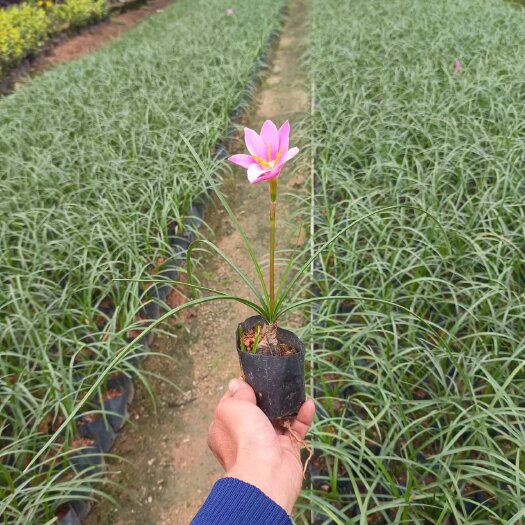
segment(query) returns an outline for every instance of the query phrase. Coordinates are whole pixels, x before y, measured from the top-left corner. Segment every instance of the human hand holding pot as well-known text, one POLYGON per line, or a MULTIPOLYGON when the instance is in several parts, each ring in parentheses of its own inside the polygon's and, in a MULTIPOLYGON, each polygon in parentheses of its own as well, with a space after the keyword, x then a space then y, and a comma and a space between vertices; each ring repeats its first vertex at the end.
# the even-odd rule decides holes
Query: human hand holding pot
POLYGON ((300 448, 314 416, 315 406, 312 400, 308 400, 304 403, 289 430, 273 424, 257 406, 254 390, 245 382, 234 378, 230 383, 228 390, 216 407, 214 418, 208 432, 208 445, 225 470, 225 477, 237 478, 258 488, 290 514, 301 489, 303 477, 303 469, 300 458, 300 448))

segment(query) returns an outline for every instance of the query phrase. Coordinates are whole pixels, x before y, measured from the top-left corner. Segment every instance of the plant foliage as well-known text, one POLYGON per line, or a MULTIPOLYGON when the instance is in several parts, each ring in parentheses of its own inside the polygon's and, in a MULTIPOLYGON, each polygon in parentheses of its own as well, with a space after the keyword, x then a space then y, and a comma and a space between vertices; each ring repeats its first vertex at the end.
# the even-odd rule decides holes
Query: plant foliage
POLYGON ((426 210, 438 219, 446 235, 431 221, 409 208, 363 221, 337 239, 317 261, 314 278, 319 295, 345 294, 359 298, 323 303, 316 310, 310 334, 315 342, 313 371, 320 417, 314 428, 313 490, 306 491, 299 518, 314 510, 316 524, 406 523, 451 525, 456 524, 519 523, 523 516, 525 480, 525 242, 525 180, 523 176, 523 123, 525 63, 525 12, 492 0, 391 0, 313 0, 310 64, 315 85, 314 145, 315 173, 315 243, 317 247, 356 218, 384 206, 407 204, 426 210), (397 307, 376 300, 387 300, 416 312, 428 325, 397 307), (460 73, 455 73, 455 59, 461 60, 460 73))
POLYGON ((0 515, 7 524, 44 523, 53 517, 56 507, 83 488, 89 495, 89 480, 71 471, 65 457, 77 432, 73 419, 88 394, 104 393, 105 381, 92 388, 108 371, 117 356, 125 356, 115 368, 128 373, 134 370, 133 350, 142 352, 138 343, 127 344, 145 328, 142 310, 149 295, 141 278, 158 275, 170 261, 180 260, 181 247, 173 248, 173 240, 182 234, 183 217, 210 185, 181 137, 181 132, 211 172, 215 164, 215 146, 228 130, 231 115, 243 96, 263 47, 278 26, 281 3, 270 0, 249 0, 236 7, 236 17, 226 17, 227 0, 180 0, 160 14, 155 15, 101 51, 48 72, 0 102, 0 176, 3 194, 0 204, 0 448, 0 515), (131 353, 120 354, 125 346, 131 353))

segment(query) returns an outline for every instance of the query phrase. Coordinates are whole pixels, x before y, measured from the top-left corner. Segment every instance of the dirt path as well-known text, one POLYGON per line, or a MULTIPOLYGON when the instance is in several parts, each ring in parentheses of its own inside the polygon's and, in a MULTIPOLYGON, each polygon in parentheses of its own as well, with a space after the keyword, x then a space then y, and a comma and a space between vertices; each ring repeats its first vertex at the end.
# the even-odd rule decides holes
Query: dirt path
MULTIPOLYGON (((164 328, 173 335, 158 335, 155 342, 156 351, 174 358, 171 362, 155 356, 147 360, 145 370, 166 376, 186 392, 186 397, 169 386, 153 381, 159 397, 158 413, 153 413, 147 392, 139 387, 132 409, 131 422, 119 435, 114 453, 126 459, 114 463, 111 467, 119 472, 112 478, 124 488, 113 493, 118 505, 99 503, 87 519, 86 524, 141 525, 160 524, 183 525, 189 522, 222 472, 206 445, 206 433, 216 404, 229 380, 240 374, 234 344, 234 335, 237 323, 252 314, 247 308, 235 303, 210 303, 182 316, 164 328)), ((300 66, 305 30, 306 0, 294 0, 270 73, 258 93, 259 104, 245 124, 258 130, 266 118, 275 119, 278 124, 288 118, 294 126, 308 111, 308 100, 305 78, 300 66)), ((223 189, 236 215, 246 230, 260 259, 267 257, 268 244, 267 207, 267 184, 249 185, 244 171, 236 170, 224 179, 223 189)), ((304 192, 306 154, 282 176, 278 212, 280 219, 277 249, 287 248, 306 239, 295 219, 290 221, 297 199, 291 199, 291 205, 283 206, 283 192, 304 192)), ((244 270, 251 273, 249 259, 244 253, 241 240, 223 210, 211 207, 205 220, 211 229, 202 231, 244 270)), ((204 285, 232 290, 250 297, 248 288, 236 281, 225 264, 216 258, 208 260, 199 271, 204 285)), ((292 146, 297 142, 292 130, 292 146)), ((176 303, 179 299, 175 294, 171 299, 176 303)), ((239 143, 235 149, 241 151, 243 146, 239 143)))

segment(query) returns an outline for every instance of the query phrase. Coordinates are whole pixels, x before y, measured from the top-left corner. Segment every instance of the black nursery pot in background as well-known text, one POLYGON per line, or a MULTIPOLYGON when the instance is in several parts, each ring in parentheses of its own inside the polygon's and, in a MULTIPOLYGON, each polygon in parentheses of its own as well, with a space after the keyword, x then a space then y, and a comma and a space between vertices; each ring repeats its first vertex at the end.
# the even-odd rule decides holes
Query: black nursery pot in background
POLYGON ((246 381, 254 389, 258 405, 270 420, 289 418, 295 415, 305 400, 305 346, 293 332, 277 327, 277 338, 279 342, 289 345, 298 352, 288 356, 271 356, 241 351, 239 327, 245 332, 265 323, 261 316, 252 316, 239 325, 236 336, 237 348, 242 372, 246 381))

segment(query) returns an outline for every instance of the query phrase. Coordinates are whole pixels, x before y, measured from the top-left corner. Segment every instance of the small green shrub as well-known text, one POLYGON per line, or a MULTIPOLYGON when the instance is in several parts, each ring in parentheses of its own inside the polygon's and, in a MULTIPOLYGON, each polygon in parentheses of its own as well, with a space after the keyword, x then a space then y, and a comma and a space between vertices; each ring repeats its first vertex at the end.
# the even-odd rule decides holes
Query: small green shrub
POLYGON ((18 64, 22 59, 39 50, 50 36, 59 31, 82 26, 105 17, 108 11, 108 4, 106 0, 67 0, 62 4, 40 3, 36 5, 27 3, 4 10, 0 10, 0 79, 8 69, 18 64))
POLYGON ((50 34, 52 25, 52 20, 46 11, 38 7, 27 4, 23 4, 6 10, 0 10, 0 75, 4 72, 5 68, 13 63, 17 63, 28 54, 37 50, 41 47, 50 34))
POLYGON ((80 27, 94 21, 102 19, 107 15, 108 9, 108 3, 104 0, 67 0, 63 3, 59 4, 54 7, 52 14, 59 28, 73 28, 80 27))

